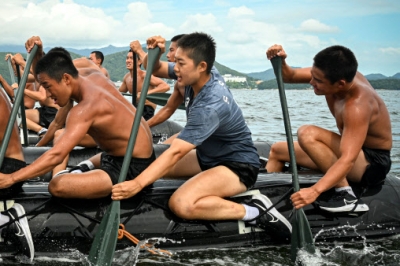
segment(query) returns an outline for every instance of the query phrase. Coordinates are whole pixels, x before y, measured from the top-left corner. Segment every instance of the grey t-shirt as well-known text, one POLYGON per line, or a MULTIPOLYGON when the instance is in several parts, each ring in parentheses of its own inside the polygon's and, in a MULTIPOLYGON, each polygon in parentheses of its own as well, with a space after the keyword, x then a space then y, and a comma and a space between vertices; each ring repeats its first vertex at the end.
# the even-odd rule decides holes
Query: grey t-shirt
MULTIPOLYGON (((177 137, 196 146, 198 157, 202 164, 208 166, 214 166, 221 162, 237 162, 250 164, 257 168, 260 166, 258 154, 251 137, 251 133, 245 122, 242 112, 234 99, 223 78, 215 67, 212 67, 210 79, 203 87, 197 96, 193 98, 194 92, 191 86, 186 86, 184 99, 185 103, 187 118, 187 123, 179 135, 177 137)), ((169 63, 168 71, 171 78, 177 79, 173 69, 175 63, 169 63)))

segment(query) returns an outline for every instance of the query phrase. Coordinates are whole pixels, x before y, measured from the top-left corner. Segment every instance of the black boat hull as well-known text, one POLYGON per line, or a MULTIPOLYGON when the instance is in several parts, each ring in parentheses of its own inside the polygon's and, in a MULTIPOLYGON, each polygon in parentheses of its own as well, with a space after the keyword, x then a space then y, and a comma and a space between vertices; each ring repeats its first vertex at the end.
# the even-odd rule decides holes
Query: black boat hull
MULTIPOLYGON (((275 238, 271 232, 263 231, 256 227, 250 226, 241 221, 189 221, 178 218, 168 209, 168 200, 170 195, 185 181, 161 179, 156 182, 134 197, 121 202, 121 221, 127 231, 139 239, 157 238, 157 246, 164 249, 191 249, 217 247, 240 247, 287 243, 284 239, 275 238)), ((65 200, 51 197, 47 190, 48 183, 42 178, 24 183, 20 193, 14 198, 15 202, 22 204, 26 211, 35 247, 36 254, 64 252, 77 249, 86 255, 89 251, 91 243, 104 213, 110 202, 109 198, 97 200, 65 200)), ((357 215, 333 215, 318 208, 318 206, 310 205, 304 208, 316 241, 327 241, 384 237, 400 233, 400 179, 390 174, 381 186, 363 192, 362 200, 371 208, 368 212, 357 215)), ((231 198, 234 202, 242 202, 255 193, 261 193, 267 195, 273 203, 278 202, 281 197, 292 188, 290 173, 260 173, 257 182, 252 190, 240 196, 231 198)), ((300 187, 307 187, 318 181, 322 174, 299 170, 300 187)), ((293 208, 287 196, 277 204, 277 209, 289 220, 293 208)), ((88 153, 96 154, 96 150, 90 151, 86 149, 71 154, 71 160, 78 161, 90 157, 88 153)), ((264 158, 268 156, 270 144, 258 142, 256 145, 260 155, 264 158)), ((0 246, 0 252, 3 257, 15 251, 15 247, 2 242, 0 246)), ((122 249, 134 245, 126 239, 118 240, 117 249, 122 249)), ((168 147, 165 145, 154 145, 157 156, 168 147)), ((355 187, 356 193, 361 193, 359 188, 355 187)))

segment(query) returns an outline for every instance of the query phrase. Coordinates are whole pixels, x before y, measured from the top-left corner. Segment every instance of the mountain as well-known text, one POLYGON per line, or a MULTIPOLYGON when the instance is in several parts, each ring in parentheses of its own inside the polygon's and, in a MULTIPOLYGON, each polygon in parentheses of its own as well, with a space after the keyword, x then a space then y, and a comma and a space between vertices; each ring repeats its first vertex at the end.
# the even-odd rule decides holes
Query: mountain
POLYGON ((267 70, 266 70, 262 72, 258 72, 248 73, 246 75, 253 78, 257 80, 262 80, 266 81, 268 80, 275 79, 275 75, 273 70, 272 68, 267 70))
POLYGON ((380 74, 368 74, 370 75, 365 75, 365 77, 369 80, 374 80, 384 79, 388 78, 384 75, 380 74))
POLYGON ((396 73, 396 74, 392 76, 392 78, 399 79, 400 79, 400 72, 398 73, 396 73))
POLYGON ((120 52, 129 50, 129 48, 128 46, 124 47, 118 47, 111 45, 109 45, 109 46, 101 48, 89 48, 83 49, 65 48, 69 51, 71 51, 84 56, 89 56, 91 52, 97 50, 97 51, 101 51, 104 55, 104 56, 120 52))

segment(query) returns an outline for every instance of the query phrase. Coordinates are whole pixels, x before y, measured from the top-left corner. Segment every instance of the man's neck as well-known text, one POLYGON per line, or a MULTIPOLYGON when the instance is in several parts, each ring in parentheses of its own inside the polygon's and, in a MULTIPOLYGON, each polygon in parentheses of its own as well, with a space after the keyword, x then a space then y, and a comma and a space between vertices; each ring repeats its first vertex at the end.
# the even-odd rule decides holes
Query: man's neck
POLYGON ((211 76, 211 74, 203 74, 205 75, 201 75, 198 81, 194 84, 192 84, 192 87, 194 91, 194 96, 196 97, 197 95, 208 81, 210 80, 211 76))

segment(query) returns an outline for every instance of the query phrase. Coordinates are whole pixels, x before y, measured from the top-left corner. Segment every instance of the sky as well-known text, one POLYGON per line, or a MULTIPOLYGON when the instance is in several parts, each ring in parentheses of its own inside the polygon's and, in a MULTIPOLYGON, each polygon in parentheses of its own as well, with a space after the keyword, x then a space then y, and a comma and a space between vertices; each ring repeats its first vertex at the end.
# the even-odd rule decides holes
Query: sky
POLYGON ((109 45, 129 47, 130 41, 138 40, 144 44, 147 38, 158 34, 168 40, 178 34, 198 31, 210 34, 217 42, 217 54, 216 61, 235 70, 245 73, 260 72, 272 67, 266 56, 266 51, 272 44, 282 44, 288 55, 287 64, 297 67, 307 67, 312 65, 314 55, 326 47, 339 44, 350 48, 358 59, 359 71, 365 74, 380 73, 390 77, 400 71, 400 0, 248 0, 244 1, 232 0, 193 0, 187 1, 173 0, 134 1, 118 0, 47 0, 43 1, 11 0, 0 2, 0 9, 3 14, 0 18, 0 45, 21 45, 30 37, 36 35, 41 37, 45 47, 62 46, 68 48, 101 48, 109 45))

